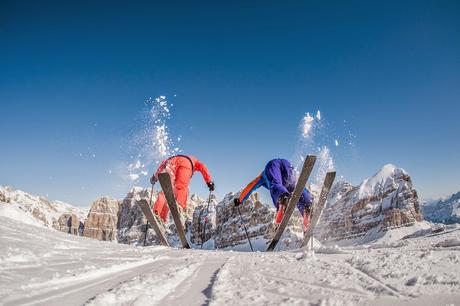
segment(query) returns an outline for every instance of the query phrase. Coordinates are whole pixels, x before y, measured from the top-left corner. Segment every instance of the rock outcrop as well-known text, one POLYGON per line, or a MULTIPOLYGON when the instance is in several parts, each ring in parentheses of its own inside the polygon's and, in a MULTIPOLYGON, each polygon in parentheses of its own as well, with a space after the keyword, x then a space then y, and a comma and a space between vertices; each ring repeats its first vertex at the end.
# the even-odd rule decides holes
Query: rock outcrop
POLYGON ((216 232, 216 206, 218 202, 215 196, 210 197, 212 199, 204 200, 195 195, 193 195, 190 201, 194 203, 195 208, 193 211, 191 221, 191 225, 189 229, 190 232, 191 242, 197 245, 205 243, 214 237, 216 232), (207 205, 209 200, 209 206, 207 205))
POLYGON ((0 189, 0 202, 8 203, 8 200, 4 191, 0 189))
MULTIPOLYGON (((249 249, 246 233, 243 227, 246 227, 248 236, 252 241, 253 245, 256 250, 264 250, 267 242, 271 241, 275 230, 273 224, 275 209, 272 204, 265 204, 261 201, 257 192, 252 194, 246 202, 239 206, 241 217, 236 207, 234 207, 233 200, 236 195, 232 193, 227 194, 217 205, 210 205, 211 208, 208 217, 206 214, 205 205, 199 205, 195 210, 191 236, 194 243, 200 244, 202 239, 201 235, 204 225, 203 219, 208 218, 206 230, 206 236, 204 241, 213 241, 207 247, 220 249, 225 248, 249 249), (200 213, 202 214, 202 223, 198 222, 200 213)), ((294 212, 289 224, 279 244, 280 249, 292 249, 298 246, 303 235, 301 217, 297 212, 294 212)))
MULTIPOLYGON (((119 243, 139 245, 144 243, 145 231, 147 225, 147 221, 140 208, 137 203, 141 199, 145 199, 149 200, 150 196, 150 190, 138 187, 135 187, 129 192, 120 205, 120 215, 117 238, 119 243)), ((149 233, 147 237, 146 245, 159 244, 159 241, 153 233, 149 233)), ((153 196, 153 202, 157 196, 155 192, 153 196)))
POLYGON ((83 225, 82 223, 78 218, 76 214, 63 213, 53 225, 53 229, 54 228, 60 231, 74 235, 82 235, 83 225))
POLYGON ((119 208, 120 204, 118 200, 113 199, 106 197, 101 197, 93 203, 90 210, 87 218, 84 225, 83 236, 100 240, 116 240, 117 236, 118 223, 119 217, 119 208))
POLYGON ((336 240, 364 235, 371 230, 384 231, 392 228, 412 225, 416 222, 422 220, 417 193, 413 187, 410 176, 403 170, 391 165, 386 165, 376 174, 372 177, 363 181, 360 185, 356 187, 345 181, 339 181, 333 187, 321 220, 316 232, 318 237, 324 240, 336 240))
POLYGON ((436 201, 431 203, 428 203, 422 206, 423 215, 425 219, 431 222, 449 224, 460 223, 460 192, 455 193, 449 198, 445 200, 436 201))
POLYGON ((260 201, 257 193, 253 193, 246 202, 239 206, 242 217, 241 219, 237 209, 233 204, 234 194, 231 193, 226 195, 224 199, 216 206, 216 228, 215 243, 217 248, 223 248, 233 246, 244 243, 247 243, 247 239, 242 222, 243 222, 247 229, 249 238, 263 237, 267 234, 269 225, 274 217, 274 211, 269 209, 268 205, 264 205, 260 201))

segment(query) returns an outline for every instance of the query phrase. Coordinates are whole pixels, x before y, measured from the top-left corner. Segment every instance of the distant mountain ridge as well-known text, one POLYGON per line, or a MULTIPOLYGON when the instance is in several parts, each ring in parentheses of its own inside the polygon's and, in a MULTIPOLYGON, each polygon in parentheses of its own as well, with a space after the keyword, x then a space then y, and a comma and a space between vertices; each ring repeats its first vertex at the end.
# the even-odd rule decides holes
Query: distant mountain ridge
POLYGON ((431 222, 449 224, 456 223, 460 223, 460 192, 457 192, 450 197, 444 200, 434 201, 429 202, 424 204, 422 207, 423 214, 426 220, 431 222))
POLYGON ((67 219, 73 215, 77 217, 76 223, 85 221, 88 211, 64 202, 55 200, 51 201, 44 197, 30 194, 21 190, 15 190, 7 186, 0 186, 0 202, 6 203, 30 216, 36 220, 42 225, 49 228, 53 228, 59 230, 63 230, 63 226, 67 227, 67 219))

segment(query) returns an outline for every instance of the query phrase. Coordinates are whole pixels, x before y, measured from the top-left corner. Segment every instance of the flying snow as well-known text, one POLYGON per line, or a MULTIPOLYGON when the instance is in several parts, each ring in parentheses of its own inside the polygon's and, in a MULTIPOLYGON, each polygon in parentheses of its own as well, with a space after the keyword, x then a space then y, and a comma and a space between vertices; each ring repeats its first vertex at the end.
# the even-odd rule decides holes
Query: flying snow
POLYGON ((168 156, 182 152, 178 144, 181 140, 181 136, 177 137, 173 136, 168 124, 172 116, 171 108, 173 104, 170 104, 165 96, 160 96, 153 99, 149 98, 145 103, 145 107, 141 120, 142 124, 140 130, 134 134, 134 143, 132 147, 134 151, 131 157, 132 161, 136 155, 138 158, 127 165, 128 178, 132 181, 137 181, 140 177, 148 175, 146 168, 153 164, 157 164, 163 159, 168 156))
POLYGON ((305 138, 309 138, 311 137, 312 127, 313 129, 314 118, 308 111, 303 118, 301 122, 301 126, 302 136, 305 138))

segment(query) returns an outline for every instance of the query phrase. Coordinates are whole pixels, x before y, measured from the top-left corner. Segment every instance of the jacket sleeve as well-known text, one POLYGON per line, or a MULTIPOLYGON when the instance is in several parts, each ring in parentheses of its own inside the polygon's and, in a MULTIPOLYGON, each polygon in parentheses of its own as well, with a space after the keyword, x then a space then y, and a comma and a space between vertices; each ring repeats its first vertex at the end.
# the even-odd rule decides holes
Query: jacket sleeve
POLYGON ((210 183, 212 180, 211 175, 210 175, 208 170, 204 163, 203 163, 198 160, 197 159, 194 165, 195 171, 197 171, 201 172, 202 175, 204 180, 206 183, 210 183))
POLYGON ((240 195, 239 200, 242 203, 247 200, 252 193, 261 186, 262 186, 263 182, 262 174, 261 174, 258 176, 247 185, 243 190, 240 195))

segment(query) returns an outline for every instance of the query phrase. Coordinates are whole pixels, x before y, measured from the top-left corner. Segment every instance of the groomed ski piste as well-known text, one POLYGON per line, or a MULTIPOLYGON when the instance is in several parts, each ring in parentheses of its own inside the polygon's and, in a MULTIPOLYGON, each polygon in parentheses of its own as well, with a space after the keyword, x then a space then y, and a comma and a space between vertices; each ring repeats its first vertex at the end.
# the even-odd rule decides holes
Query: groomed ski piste
POLYGON ((325 246, 316 241, 314 250, 279 251, 270 253, 215 250, 181 249, 160 246, 140 247, 100 241, 66 234, 39 226, 27 215, 11 206, 0 203, 0 305, 231 305, 455 305, 460 304, 460 227, 456 225, 448 226, 442 233, 428 234, 429 223, 421 222, 415 226, 391 230, 384 233, 370 233, 366 240, 342 241, 343 247, 335 245, 325 246))

